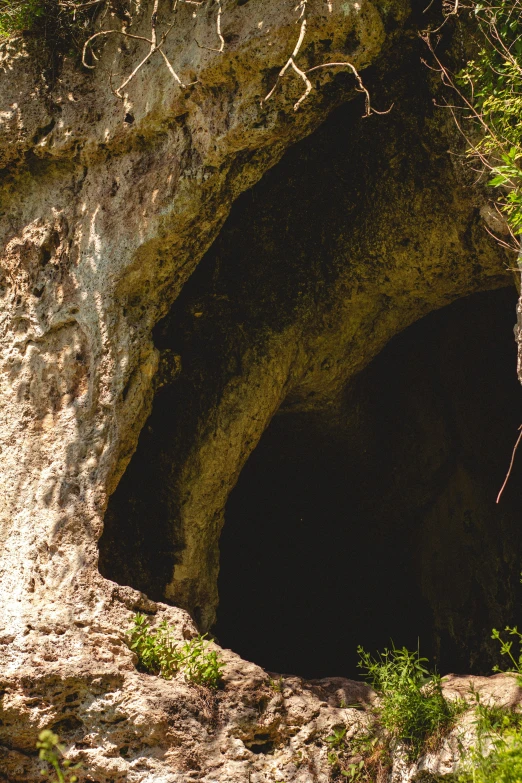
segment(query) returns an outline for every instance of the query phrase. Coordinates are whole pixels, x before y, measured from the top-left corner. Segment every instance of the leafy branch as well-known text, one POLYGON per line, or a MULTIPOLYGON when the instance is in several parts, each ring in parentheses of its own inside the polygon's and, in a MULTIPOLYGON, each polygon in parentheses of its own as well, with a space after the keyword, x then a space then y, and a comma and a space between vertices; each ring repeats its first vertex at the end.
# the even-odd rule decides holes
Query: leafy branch
MULTIPOLYGON (((80 763, 73 765, 71 761, 63 756, 64 747, 60 744, 58 735, 47 729, 40 732, 38 741, 35 745, 39 751, 39 759, 52 767, 56 776, 52 783, 75 783, 79 779, 73 772, 81 767, 80 763)), ((45 775, 52 774, 50 769, 43 769, 40 774, 45 775)))
POLYGON ((424 37, 444 85, 452 89, 460 101, 460 105, 446 104, 467 144, 467 158, 479 164, 479 173, 488 175, 487 184, 498 190, 495 206, 505 217, 510 235, 509 241, 493 235, 502 246, 519 253, 522 230, 522 99, 521 83, 522 71, 522 0, 500 0, 494 3, 475 2, 470 6, 457 5, 455 11, 469 14, 475 33, 476 55, 458 73, 453 73, 437 54, 438 39, 434 40, 434 32, 425 32, 424 37))

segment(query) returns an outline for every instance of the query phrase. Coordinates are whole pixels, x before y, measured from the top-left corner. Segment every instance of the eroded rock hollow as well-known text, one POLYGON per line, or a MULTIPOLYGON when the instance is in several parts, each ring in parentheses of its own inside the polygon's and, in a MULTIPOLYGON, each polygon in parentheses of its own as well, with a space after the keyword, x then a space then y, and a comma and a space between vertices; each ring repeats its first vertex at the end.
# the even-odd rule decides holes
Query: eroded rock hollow
MULTIPOLYGON (((494 661, 488 639, 491 626, 511 621, 519 603, 520 473, 515 471, 501 505, 494 502, 506 471, 521 415, 513 329, 517 296, 508 256, 491 235, 505 228, 460 154, 464 144, 449 114, 435 106, 441 87, 423 60, 422 9, 401 3, 333 3, 313 7, 300 56, 306 66, 347 57, 362 72, 374 106, 389 113, 368 115, 352 73, 321 73, 297 112, 303 82, 289 77, 270 101, 262 101, 294 47, 299 15, 280 4, 231 3, 223 14, 224 52, 201 47, 214 7, 183 17, 167 46, 194 84, 180 90, 159 57, 137 76, 123 102, 110 89, 108 73, 127 71, 138 50, 108 41, 91 75, 66 57, 54 82, 46 82, 23 39, 2 43, 2 298, 2 516, 0 780, 29 783, 41 779, 34 745, 39 729, 53 726, 81 765, 80 780, 93 783, 208 783, 331 780, 324 738, 333 726, 356 720, 342 704, 372 701, 368 688, 341 678, 354 675, 355 645, 422 644, 443 671, 486 674, 494 661), (137 610, 174 623, 181 639, 212 629, 225 647, 223 688, 213 695, 178 678, 169 682, 138 672, 124 633, 137 610), (267 670, 291 672, 282 691, 274 691, 267 670)), ((460 57, 461 30, 449 24, 441 42, 449 57, 460 57)))

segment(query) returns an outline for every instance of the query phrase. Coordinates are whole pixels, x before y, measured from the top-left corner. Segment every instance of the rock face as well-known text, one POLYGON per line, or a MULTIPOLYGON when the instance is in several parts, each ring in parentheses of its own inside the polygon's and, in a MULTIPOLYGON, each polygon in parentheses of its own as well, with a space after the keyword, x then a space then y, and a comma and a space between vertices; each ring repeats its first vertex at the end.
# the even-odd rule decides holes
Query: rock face
MULTIPOLYGON (((164 50, 188 87, 180 89, 157 52, 129 85, 123 102, 110 90, 110 74, 124 80, 142 55, 143 44, 109 38, 91 75, 66 59, 53 82, 43 74, 38 59, 21 39, 2 44, 0 97, 2 348, 0 455, 2 482, 0 633, 2 712, 0 728, 0 780, 29 783, 40 779, 34 744, 40 728, 53 725, 84 766, 79 779, 93 783, 215 781, 327 781, 330 773, 323 739, 333 726, 355 720, 354 710, 342 711, 340 699, 366 701, 372 697, 362 686, 341 680, 308 683, 288 677, 282 692, 272 690, 267 673, 226 651, 225 689, 214 695, 178 679, 168 683, 137 672, 123 633, 136 609, 175 621, 179 635, 188 638, 197 631, 212 626, 217 603, 218 542, 226 500, 245 462, 277 410, 328 411, 335 420, 345 385, 396 333, 430 311, 469 293, 507 285, 506 258, 484 229, 484 216, 492 223, 485 196, 446 150, 460 144, 448 118, 433 110, 431 75, 420 63, 414 10, 401 3, 334 3, 293 10, 280 3, 239 3, 223 11, 224 52, 213 51, 217 6, 206 6, 193 17, 190 5, 159 17, 163 29, 176 20, 164 50), (351 100, 334 121, 335 144, 319 131, 320 158, 309 157, 304 145, 290 159, 294 182, 271 203, 244 201, 238 217, 210 249, 236 197, 257 182, 290 145, 311 133, 337 105, 351 100), (363 106, 351 73, 314 72, 314 89, 297 112, 293 108, 303 91, 303 80, 287 71, 270 101, 262 102, 297 43, 304 10, 308 23, 298 59, 301 68, 347 59, 368 78, 373 101, 381 110, 396 102, 390 115, 361 118, 363 106), (172 407, 172 417, 158 441, 145 432, 135 459, 125 473, 157 391, 156 406, 172 407), (154 501, 131 485, 149 482, 154 501), (319 175, 337 157, 333 180, 319 175), (250 235, 239 236, 244 218, 250 235), (302 170, 312 174, 303 188, 302 170)), ((149 8, 133 28, 139 34, 150 34, 149 8)))

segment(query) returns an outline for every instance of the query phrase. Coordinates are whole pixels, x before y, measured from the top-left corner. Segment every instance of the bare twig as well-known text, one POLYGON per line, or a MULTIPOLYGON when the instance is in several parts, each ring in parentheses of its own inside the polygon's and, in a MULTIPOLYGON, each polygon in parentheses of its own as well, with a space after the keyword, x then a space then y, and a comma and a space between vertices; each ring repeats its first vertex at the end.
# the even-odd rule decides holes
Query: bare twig
MULTIPOLYGON (((435 33, 440 31, 444 26, 448 20, 450 16, 457 15, 459 7, 459 0, 455 0, 453 10, 449 11, 445 14, 444 19, 441 25, 435 29, 430 32, 435 33)), ((431 2, 430 5, 426 10, 431 6, 431 2)))
POLYGON ((67 2, 66 0, 62 0, 57 4, 61 8, 66 8, 75 12, 101 3, 106 2, 106 0, 88 0, 87 2, 79 3, 67 2))
MULTIPOLYGON (((501 133, 496 131, 495 126, 488 123, 483 113, 475 108, 473 104, 474 92, 474 86, 470 79, 471 92, 472 96, 470 101, 459 88, 448 69, 444 66, 436 54, 429 33, 423 37, 437 65, 436 71, 440 73, 443 84, 452 88, 464 104, 460 106, 453 106, 445 103, 445 108, 449 108, 456 126, 468 145, 468 156, 472 155, 479 160, 484 168, 483 171, 495 172, 500 161, 499 156, 507 154, 511 145, 508 139, 501 133), (468 137, 457 117, 455 110, 462 111, 469 111, 469 116, 464 116, 464 119, 478 121, 487 135, 496 140, 497 149, 495 153, 489 151, 487 155, 481 148, 468 137)), ((518 253, 520 249, 520 240, 515 234, 507 222, 508 230, 513 243, 501 239, 486 227, 486 231, 504 248, 518 253)), ((518 186, 516 182, 507 177, 505 183, 511 190, 516 190, 518 186)), ((505 57, 508 55, 508 49, 498 53, 505 57)), ((498 207, 495 203, 495 210, 502 216, 498 207)))
POLYGON ((497 243, 503 247, 518 254, 520 250, 519 245, 515 246, 512 245, 507 242, 499 237, 493 232, 485 225, 484 227, 487 233, 493 238, 494 238, 497 243))
POLYGON ((502 486, 499 492, 496 501, 497 505, 498 504, 509 479, 513 468, 515 457, 516 452, 522 438, 522 424, 518 428, 520 432, 514 447, 513 450, 510 463, 509 468, 502 486))
MULTIPOLYGON (((445 85, 450 86, 459 96, 464 102, 474 118, 478 120, 488 134, 493 135, 493 133, 481 114, 475 108, 472 104, 458 88, 453 79, 449 71, 442 63, 436 54, 431 41, 430 34, 423 35, 423 39, 427 45, 438 67, 439 72, 441 75, 441 79, 445 85)), ((476 145, 470 145, 475 149, 476 149, 476 145)))

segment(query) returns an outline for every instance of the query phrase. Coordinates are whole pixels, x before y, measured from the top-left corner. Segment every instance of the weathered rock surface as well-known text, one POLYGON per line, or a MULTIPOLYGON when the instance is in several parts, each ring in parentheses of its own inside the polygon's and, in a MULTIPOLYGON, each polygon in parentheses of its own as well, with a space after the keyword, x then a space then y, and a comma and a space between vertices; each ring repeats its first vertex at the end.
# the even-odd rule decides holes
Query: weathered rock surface
MULTIPOLYGON (((484 197, 445 154, 454 136, 447 121, 423 116, 420 125, 411 122, 414 112, 396 107, 382 133, 392 133, 388 147, 378 130, 366 158, 362 121, 353 119, 353 176, 347 168, 324 233, 323 256, 314 269, 302 248, 285 248, 294 265, 281 276, 263 277, 263 265, 273 274, 280 260, 269 244, 253 248, 245 281, 231 282, 231 313, 216 347, 214 365, 184 369, 169 346, 160 359, 151 330, 168 311, 223 224, 233 200, 279 160, 286 148, 315 129, 333 107, 355 95, 353 78, 319 74, 318 87, 297 113, 292 108, 302 92, 302 81, 287 77, 269 102, 260 104, 298 40, 298 13, 280 3, 238 4, 223 14, 224 53, 201 48, 195 40, 213 45, 215 6, 207 6, 195 19, 185 5, 164 49, 185 81, 198 83, 180 90, 158 55, 136 77, 123 104, 110 90, 109 74, 127 75, 141 55, 141 45, 108 40, 92 76, 66 61, 54 83, 43 76, 38 61, 19 40, 2 44, 0 99, 2 330, 0 469, 2 475, 0 593, 0 777, 10 783, 40 780, 34 742, 41 727, 54 726, 83 766, 79 779, 93 783, 216 781, 327 781, 330 773, 323 739, 333 726, 356 721, 358 712, 341 708, 341 699, 366 701, 372 696, 360 685, 336 679, 313 684, 287 677, 282 693, 272 690, 266 672, 226 651, 225 689, 214 695, 177 679, 169 683, 137 672, 123 635, 134 610, 171 618, 184 638, 196 632, 188 608, 204 629, 212 623, 216 606, 217 544, 225 501, 246 458, 280 404, 298 409, 334 405, 345 382, 374 356, 392 335, 420 316, 462 295, 506 284, 505 258, 483 228, 484 197), (180 605, 181 609, 154 603, 129 580, 118 584, 99 575, 97 550, 107 503, 127 465, 152 404, 156 384, 178 385, 183 421, 170 463, 170 516, 179 542, 150 595, 180 605)), ((309 11, 307 34, 298 58, 302 67, 347 57, 360 70, 372 64, 384 99, 398 97, 405 72, 398 56, 415 33, 406 5, 364 2, 319 4, 309 11)), ((196 319, 214 299, 204 289, 186 295, 196 319)), ((286 212, 302 219, 298 192, 286 212)), ((224 316, 218 307, 207 324, 211 332, 224 316)), ((149 17, 145 13, 135 29, 146 35, 149 17)), ((426 73, 421 106, 431 101, 426 73)), ((175 311, 164 329, 176 328, 175 311)))

